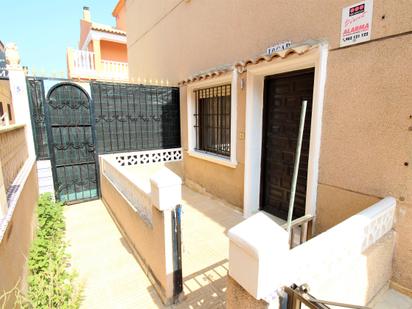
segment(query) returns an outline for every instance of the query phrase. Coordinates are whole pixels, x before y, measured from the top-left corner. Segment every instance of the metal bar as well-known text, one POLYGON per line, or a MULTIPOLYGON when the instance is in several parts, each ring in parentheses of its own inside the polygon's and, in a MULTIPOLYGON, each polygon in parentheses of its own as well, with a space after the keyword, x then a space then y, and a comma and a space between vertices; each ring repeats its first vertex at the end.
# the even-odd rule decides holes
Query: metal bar
MULTIPOLYGON (((93 86, 96 86, 92 88, 95 89, 95 87, 98 87, 99 100, 100 110, 100 119, 104 118, 103 117, 103 107, 102 96, 101 85, 99 84, 94 83, 93 86)), ((99 150, 103 152, 106 150, 105 136, 104 131, 104 124, 105 123, 101 122, 99 124, 101 128, 102 140, 102 149, 99 149, 98 147, 98 152, 99 150)), ((95 102, 94 99, 93 102, 95 102)))
MULTIPOLYGON (((310 221, 314 219, 314 216, 309 214, 302 217, 296 219, 292 221, 292 222, 291 226, 293 227, 297 225, 303 224, 310 221)), ((287 223, 286 223, 282 225, 282 228, 287 229, 287 223)))
POLYGON ((131 124, 130 115, 131 111, 129 109, 129 104, 130 106, 129 99, 129 88, 130 88, 127 84, 125 87, 126 91, 124 92, 126 92, 127 112, 127 116, 128 122, 127 120, 128 128, 129 146, 128 150, 132 150, 133 146, 132 148, 131 128, 131 124))
POLYGON ((314 303, 310 300, 304 297, 300 291, 289 287, 284 287, 284 289, 288 296, 288 300, 287 305, 288 305, 288 309, 300 309, 302 304, 302 303, 306 306, 311 309, 328 309, 330 308, 322 304, 318 304, 314 303))
POLYGON ((304 223, 305 224, 301 224, 300 227, 300 237, 299 244, 301 244, 306 241, 305 236, 306 235, 305 230, 306 224, 304 223))
POLYGON ((177 205, 171 213, 172 219, 172 230, 173 252, 173 280, 174 284, 173 289, 173 299, 174 297, 173 303, 177 303, 179 301, 179 297, 183 291, 182 263, 181 242, 181 205, 177 205))
MULTIPOLYGON (((92 142, 94 148, 93 150, 93 154, 94 162, 93 162, 95 169, 95 175, 96 183, 95 181, 96 191, 97 197, 101 197, 100 179, 99 175, 100 171, 100 168, 98 156, 98 152, 96 146, 97 141, 96 128, 96 120, 94 102, 91 96, 88 98, 89 114, 89 120, 91 125, 90 130, 92 142)), ((91 199, 92 197, 91 189, 89 187, 90 197, 91 199)), ((90 181, 90 178, 88 178, 88 181, 90 181)))
POLYGON ((307 222, 307 226, 306 241, 310 240, 313 236, 313 220, 311 220, 307 222))
MULTIPOLYGON (((109 95, 108 86, 109 85, 105 84, 106 103, 107 111, 107 117, 110 118, 111 110, 110 111, 109 99, 109 95)), ((110 149, 111 153, 113 150, 112 133, 111 122, 109 120, 108 124, 109 122, 109 135, 110 149)))
POLYGON ((296 189, 297 179, 299 167, 303 135, 305 119, 306 114, 307 100, 302 100, 302 106, 300 119, 299 132, 296 153, 293 176, 292 180, 291 193, 287 222, 287 230, 289 237, 290 244, 291 242, 290 236, 291 230, 291 225, 292 221, 294 204, 296 189))
POLYGON ((345 308, 362 309, 370 309, 372 308, 364 306, 349 304, 344 303, 329 301, 317 299, 310 295, 311 294, 305 294, 308 295, 310 297, 310 301, 314 302, 315 303, 326 305, 336 306, 345 308))
POLYGON ((118 113, 116 101, 116 90, 115 84, 112 84, 113 94, 114 115, 115 131, 116 147, 116 151, 119 151, 119 144, 118 131, 119 131, 118 127, 118 123, 116 119, 117 119, 118 115, 118 113))
POLYGON ((50 126, 53 128, 58 128, 62 127, 66 128, 75 127, 73 128, 82 127, 91 127, 91 125, 89 124, 66 124, 68 125, 62 124, 55 124, 50 126))
MULTIPOLYGON (((119 93, 120 109, 120 113, 119 117, 123 117, 124 115, 123 98, 123 91, 124 87, 123 86, 119 86, 118 88, 119 90, 118 95, 119 93)), ((121 128, 123 139, 123 145, 122 150, 126 150, 126 145, 125 132, 124 123, 122 120, 121 124, 121 128)))

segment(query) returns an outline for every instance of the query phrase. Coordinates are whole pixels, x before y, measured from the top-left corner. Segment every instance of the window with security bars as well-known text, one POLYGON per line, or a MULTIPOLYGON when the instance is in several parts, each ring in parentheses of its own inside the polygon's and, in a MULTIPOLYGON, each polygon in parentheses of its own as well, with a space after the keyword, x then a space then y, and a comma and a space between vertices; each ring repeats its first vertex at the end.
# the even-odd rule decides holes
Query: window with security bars
POLYGON ((230 157, 231 141, 231 84, 227 85, 217 86, 210 88, 195 90, 195 114, 196 144, 196 150, 214 154, 226 157, 230 157))

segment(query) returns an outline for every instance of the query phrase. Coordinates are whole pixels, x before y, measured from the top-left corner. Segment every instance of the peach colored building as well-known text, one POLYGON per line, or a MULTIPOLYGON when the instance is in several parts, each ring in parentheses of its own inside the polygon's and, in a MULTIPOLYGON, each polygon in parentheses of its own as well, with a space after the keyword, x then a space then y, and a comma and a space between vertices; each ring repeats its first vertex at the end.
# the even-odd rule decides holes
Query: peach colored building
POLYGON ((68 78, 81 79, 106 80, 127 81, 128 77, 127 39, 124 24, 125 9, 124 2, 120 1, 116 6, 112 14, 116 19, 116 27, 112 27, 107 25, 96 23, 91 20, 91 13, 88 7, 83 7, 83 17, 80 21, 80 37, 78 49, 68 48, 67 53, 68 78))
POLYGON ((412 295, 412 228, 411 125, 412 19, 412 3, 408 1, 369 0, 366 8, 351 0, 285 1, 271 0, 255 1, 219 0, 165 1, 126 1, 126 22, 128 37, 129 73, 132 78, 141 77, 168 80, 180 86, 182 142, 184 157, 184 178, 186 183, 203 189, 239 207, 246 217, 264 209, 284 220, 289 196, 301 102, 308 101, 302 152, 302 161, 296 196, 297 214, 315 214, 317 233, 324 231, 388 195, 397 198, 396 246, 393 264, 392 286, 412 295), (353 12, 366 21, 362 25, 344 30, 353 12))

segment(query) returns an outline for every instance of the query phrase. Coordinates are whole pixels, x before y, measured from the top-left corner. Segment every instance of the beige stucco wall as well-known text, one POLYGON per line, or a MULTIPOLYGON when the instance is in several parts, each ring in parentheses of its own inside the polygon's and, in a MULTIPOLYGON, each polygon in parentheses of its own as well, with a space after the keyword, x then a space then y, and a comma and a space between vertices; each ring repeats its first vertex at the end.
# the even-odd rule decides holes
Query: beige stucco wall
MULTIPOLYGON (((184 1, 176 7, 178 1, 167 0, 157 1, 126 1, 129 63, 130 76, 165 79, 175 83, 201 71, 225 64, 230 64, 265 52, 267 47, 276 42, 288 39, 295 43, 309 39, 323 39, 329 43, 329 48, 322 129, 317 210, 317 231, 324 230, 372 204, 379 198, 389 195, 396 197, 399 202, 396 229, 396 243, 393 281, 412 290, 412 245, 411 241, 412 211, 412 176, 411 172, 412 156, 411 120, 412 74, 412 2, 407 0, 392 1, 374 0, 371 42, 339 49, 341 14, 342 7, 357 3, 349 0, 289 1, 260 0, 244 1, 230 0, 184 1)), ((245 126, 245 91, 240 91, 238 106, 237 158, 240 164, 234 169, 184 155, 185 178, 198 184, 208 191, 242 208, 243 201, 244 143, 239 137, 245 126)), ((181 87, 181 111, 182 147, 187 150, 187 134, 186 87, 181 87)), ((247 81, 244 74, 240 79, 247 81)))
MULTIPOLYGON (((27 258, 30 246, 34 236, 35 222, 35 214, 34 210, 37 203, 38 195, 38 188, 36 164, 33 164, 29 175, 25 183, 11 220, 9 223, 3 239, 0 244, 0 295, 7 291, 12 290, 20 280, 20 282, 17 286, 22 292, 26 291, 27 263, 27 258)), ((13 308, 14 298, 13 296, 7 300, 10 300, 6 308, 13 308)))
POLYGON ((389 195, 408 202, 412 202, 412 180, 411 167, 403 164, 407 162, 412 163, 412 134, 408 129, 412 124, 411 116, 412 80, 412 34, 330 52, 329 56, 322 131, 322 144, 320 166, 320 183, 337 186, 353 191, 381 197, 389 195))
POLYGON ((190 156, 187 151, 188 150, 187 99, 187 87, 181 87, 180 93, 181 126, 182 142, 182 146, 184 153, 184 178, 186 183, 190 186, 194 183, 214 195, 238 207, 243 207, 243 201, 244 185, 243 181, 244 173, 244 140, 245 124, 245 91, 240 90, 240 78, 238 84, 237 126, 236 143, 237 166, 235 168, 222 165, 194 157, 190 156))
POLYGON ((403 202, 398 207, 397 241, 396 245, 394 281, 412 290, 412 244, 409 240, 411 235, 412 215, 409 205, 412 201, 412 177, 410 164, 412 160, 412 137, 408 127, 412 125, 410 117, 412 92, 410 85, 412 81, 412 35, 406 35, 330 52, 329 56, 323 120, 317 211, 318 228, 324 230, 373 203, 377 197, 392 196, 403 202))
POLYGON ((248 309, 264 309, 268 308, 269 304, 265 301, 256 299, 251 295, 240 285, 233 279, 228 274, 227 284, 227 288, 226 297, 227 301, 226 306, 227 309, 233 309, 237 308, 248 309))
POLYGON ((165 243, 165 216, 171 212, 162 212, 152 206, 152 220, 153 228, 144 222, 137 212, 133 210, 126 200, 104 175, 101 175, 101 185, 102 199, 106 206, 130 244, 136 256, 140 261, 148 276, 164 301, 168 301, 171 296, 166 294, 166 290, 173 274, 167 274, 165 243))
POLYGON ((392 279, 396 286, 401 288, 400 291, 409 294, 412 298, 412 223, 412 203, 399 203, 397 210, 397 221, 395 226, 396 236, 396 243, 394 261, 394 271, 392 279))
MULTIPOLYGON (((205 70, 218 65, 235 62, 265 52, 267 47, 276 42, 289 39, 296 42, 308 39, 317 39, 324 38, 329 41, 332 49, 338 47, 342 8, 357 2, 348 0, 326 0, 310 1, 292 0, 288 1, 272 0, 255 0, 245 1, 233 0, 183 1, 173 10, 179 0, 142 0, 126 2, 127 16, 126 21, 128 37, 129 67, 131 76, 164 79, 174 82, 180 81, 201 70, 205 70)), ((408 31, 412 29, 412 21, 410 17, 412 10, 412 2, 407 0, 375 0, 372 33, 373 39, 408 31)))

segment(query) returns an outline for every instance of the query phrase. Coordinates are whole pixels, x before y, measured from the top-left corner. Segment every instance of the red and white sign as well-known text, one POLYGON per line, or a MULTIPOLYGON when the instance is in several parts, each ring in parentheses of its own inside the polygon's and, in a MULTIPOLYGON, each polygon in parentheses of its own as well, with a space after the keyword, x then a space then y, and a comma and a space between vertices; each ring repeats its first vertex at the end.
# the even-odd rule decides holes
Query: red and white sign
POLYGON ((344 8, 342 11, 341 29, 340 42, 341 47, 359 43, 369 41, 371 36, 371 31, 373 11, 373 0, 366 0, 361 2, 360 2, 344 8))

